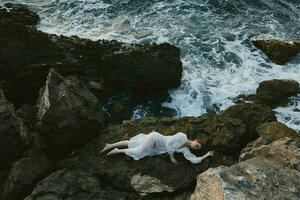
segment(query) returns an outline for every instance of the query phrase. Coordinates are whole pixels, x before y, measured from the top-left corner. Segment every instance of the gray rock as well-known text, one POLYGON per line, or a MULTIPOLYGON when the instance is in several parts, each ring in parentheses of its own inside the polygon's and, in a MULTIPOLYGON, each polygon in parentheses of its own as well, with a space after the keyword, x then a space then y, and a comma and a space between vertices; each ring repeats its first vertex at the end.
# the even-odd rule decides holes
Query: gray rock
POLYGON ((45 87, 41 90, 38 102, 38 112, 37 116, 38 120, 37 124, 41 135, 46 143, 48 153, 61 155, 70 151, 88 141, 93 137, 100 135, 105 124, 103 111, 101 106, 98 102, 96 98, 81 81, 74 77, 63 78, 56 70, 51 69, 48 75, 45 87))
POLYGON ((256 157, 251 159, 244 161, 230 167, 223 167, 211 168, 198 176, 196 188, 190 199, 191 200, 246 200, 267 200, 271 199, 278 200, 298 200, 300 197, 300 172, 296 170, 283 166, 264 157, 256 157))
POLYGON ((131 181, 131 186, 141 195, 145 195, 154 193, 167 192, 173 192, 174 190, 173 188, 169 186, 162 183, 161 180, 157 179, 157 178, 146 175, 137 174, 137 175, 132 176, 131 181))

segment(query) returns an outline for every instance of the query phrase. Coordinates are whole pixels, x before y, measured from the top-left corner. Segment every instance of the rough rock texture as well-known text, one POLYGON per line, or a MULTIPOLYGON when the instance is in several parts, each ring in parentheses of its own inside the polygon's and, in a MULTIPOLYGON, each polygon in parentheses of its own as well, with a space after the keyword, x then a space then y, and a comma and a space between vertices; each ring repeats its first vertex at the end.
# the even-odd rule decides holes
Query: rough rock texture
POLYGON ((174 190, 173 188, 169 186, 162 183, 161 182, 159 179, 146 175, 136 174, 138 175, 134 175, 131 179, 131 185, 134 189, 136 191, 140 194, 143 195, 151 194, 152 193, 169 192, 173 192, 174 190))
POLYGON ((20 23, 26 25, 33 25, 37 23, 40 19, 38 15, 27 6, 22 4, 17 4, 7 3, 2 6, 0 6, 0 19, 10 19, 17 23, 20 23))
POLYGON ((298 133, 294 130, 288 127, 284 124, 280 122, 274 122, 276 121, 272 122, 267 122, 262 124, 256 128, 256 130, 260 137, 258 141, 257 139, 256 142, 258 145, 265 144, 269 144, 274 141, 278 139, 283 137, 298 138, 300 137, 298 133), (259 140, 259 144, 258 142, 259 140))
POLYGON ((57 171, 46 178, 40 182, 34 190, 32 194, 24 200, 46 200, 50 199, 57 200, 77 199, 92 200, 100 199, 111 200, 137 199, 137 195, 130 195, 125 192, 119 192, 114 190, 110 187, 107 187, 107 184, 96 174, 90 173, 85 170, 69 170, 63 169, 57 171))
MULTIPOLYGON (((90 176, 99 177, 98 182, 93 182, 93 187, 96 187, 98 192, 101 193, 101 183, 105 183, 108 193, 112 190, 118 191, 114 199, 120 198, 118 192, 123 192, 128 196, 134 199, 139 199, 140 196, 131 197, 138 194, 146 195, 151 199, 155 198, 162 199, 173 199, 178 194, 193 190, 195 185, 196 176, 210 167, 216 167, 220 165, 224 165, 228 166, 234 164, 238 158, 239 152, 249 141, 247 137, 245 125, 242 121, 225 116, 213 115, 204 115, 200 117, 189 117, 177 119, 167 118, 144 118, 137 120, 124 123, 120 125, 113 125, 104 130, 98 141, 88 145, 86 147, 76 151, 68 158, 58 163, 56 167, 64 169, 63 173, 71 174, 67 177, 77 177, 78 170, 90 174, 82 177, 82 182, 88 182, 90 176), (208 159, 197 165, 192 164, 185 160, 182 155, 174 155, 178 161, 177 166, 172 163, 167 155, 151 157, 147 157, 138 161, 134 161, 129 157, 123 155, 108 157, 99 154, 99 152, 107 142, 114 142, 127 139, 141 132, 147 133, 153 130, 169 135, 181 131, 187 133, 189 138, 199 138, 206 142, 206 144, 201 152, 194 152, 198 155, 202 155, 213 148, 215 151, 215 156, 208 159)), ((39 196, 47 198, 55 194, 55 197, 64 198, 66 194, 71 193, 73 198, 80 197, 81 189, 74 186, 74 182, 67 182, 64 190, 60 190, 53 184, 61 182, 61 176, 56 174, 63 172, 58 171, 53 174, 42 181, 37 185, 32 194, 28 199, 34 199, 39 196), (73 190, 80 191, 77 196, 73 190), (52 187, 56 190, 54 193, 52 187)), ((252 113, 256 116, 264 116, 264 111, 262 109, 252 113)), ((88 189, 86 194, 94 194, 93 189, 88 189)), ((260 122, 256 121, 256 125, 263 122, 266 118, 262 117, 260 122)), ((87 199, 92 199, 92 197, 83 197, 87 199)))
POLYGON ((300 137, 298 133, 292 129, 288 127, 282 123, 278 122, 267 122, 257 127, 257 131, 260 136, 257 140, 249 143, 242 151, 240 156, 240 160, 244 160, 260 155, 267 157, 281 163, 285 166, 289 166, 292 168, 299 170, 300 164, 300 137))
POLYGON ((30 149, 28 157, 24 157, 13 163, 12 167, 9 173, 9 175, 4 188, 2 198, 5 199, 20 199, 29 193, 30 193, 37 181, 39 180, 49 172, 51 168, 51 164, 47 157, 39 150, 35 149, 30 149))
POLYGON ((98 81, 102 82, 102 91, 100 94, 106 97, 127 89, 141 95, 160 95, 169 89, 180 85, 182 70, 182 64, 180 60, 180 50, 169 44, 128 44, 115 41, 109 41, 103 40, 93 41, 76 37, 66 37, 47 34, 30 27, 19 24, 10 19, 0 19, 0 79, 6 81, 4 85, 9 99, 19 106, 26 102, 30 102, 34 101, 47 76, 48 70, 52 67, 59 68, 63 68, 65 76, 79 72, 81 78, 87 81, 98 81))
POLYGON ((292 138, 285 137, 277 140, 276 140, 270 144, 266 145, 261 145, 257 147, 253 147, 249 146, 243 150, 241 155, 240 156, 240 160, 246 160, 253 157, 261 155, 265 157, 274 161, 278 162, 283 165, 291 168, 300 171, 300 138, 296 138, 292 139, 292 138))
POLYGON ((252 95, 250 95, 245 99, 248 100, 253 101, 257 103, 262 104, 269 106, 273 108, 286 105, 289 101, 288 97, 296 96, 300 91, 299 83, 298 82, 293 80, 279 79, 272 79, 274 80, 270 80, 262 81, 256 91, 256 94, 252 95))
POLYGON ((299 182, 300 178, 300 172, 296 170, 285 167, 270 160, 264 157, 256 157, 249 160, 241 162, 230 167, 223 167, 223 166, 213 169, 212 168, 203 173, 198 176, 196 188, 190 199, 195 200, 203 199, 204 200, 264 200, 268 199, 281 200, 297 200, 300 196, 300 186, 299 182))
POLYGON ((256 139, 257 137, 256 127, 265 122, 277 121, 276 117, 270 108, 267 107, 267 106, 255 104, 245 103, 241 103, 230 107, 227 109, 221 112, 220 115, 229 117, 237 119, 240 119, 245 125, 248 138, 248 141, 256 139))
POLYGON ((91 138, 100 134, 104 126, 105 122, 101 105, 98 103, 97 99, 88 89, 83 83, 74 77, 65 78, 60 75, 55 69, 51 69, 48 75, 45 87, 41 90, 38 102, 38 112, 37 116, 38 120, 38 129, 46 144, 48 152, 52 154, 61 154, 69 152, 80 145, 91 139, 91 138))
POLYGON ((16 115, 14 109, 14 108, 7 100, 4 95, 0 87, 0 164, 0 170, 4 169, 9 167, 12 162, 22 156, 22 154, 25 148, 25 144, 22 140, 20 133, 20 120, 16 115))
POLYGON ((251 39, 252 43, 258 48, 262 50, 271 60, 277 64, 283 65, 289 61, 294 57, 300 52, 300 41, 285 41, 277 39, 268 38, 260 37, 258 36, 251 39))

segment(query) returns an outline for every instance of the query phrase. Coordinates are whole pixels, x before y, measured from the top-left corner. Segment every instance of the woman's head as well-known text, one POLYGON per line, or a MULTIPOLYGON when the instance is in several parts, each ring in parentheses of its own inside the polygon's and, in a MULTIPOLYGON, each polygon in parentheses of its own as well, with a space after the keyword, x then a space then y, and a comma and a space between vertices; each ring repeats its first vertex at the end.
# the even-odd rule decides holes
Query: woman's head
POLYGON ((196 140, 191 140, 190 143, 190 145, 189 145, 192 150, 200 150, 201 149, 203 144, 202 140, 198 139, 194 139, 196 140))

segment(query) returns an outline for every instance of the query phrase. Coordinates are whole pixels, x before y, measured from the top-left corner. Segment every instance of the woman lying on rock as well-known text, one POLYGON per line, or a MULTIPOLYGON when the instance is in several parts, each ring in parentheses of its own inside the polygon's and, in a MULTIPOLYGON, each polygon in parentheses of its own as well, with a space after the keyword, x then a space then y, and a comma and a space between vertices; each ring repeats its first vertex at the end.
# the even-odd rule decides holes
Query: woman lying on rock
POLYGON ((191 162, 195 164, 199 163, 206 158, 213 155, 213 151, 210 151, 203 156, 202 157, 198 157, 191 153, 190 149, 195 150, 200 150, 202 144, 201 140, 188 140, 187 135, 181 132, 171 136, 164 136, 157 132, 154 131, 148 134, 139 134, 135 136, 129 140, 122 141, 112 144, 106 144, 105 148, 100 152, 102 153, 106 151, 111 150, 111 151, 107 153, 108 156, 118 154, 125 154, 131 157, 135 160, 138 160, 146 156, 150 156, 168 153, 172 162, 177 165, 177 162, 173 154, 176 152, 183 153, 184 157, 191 162), (117 149, 123 147, 126 149, 117 149))

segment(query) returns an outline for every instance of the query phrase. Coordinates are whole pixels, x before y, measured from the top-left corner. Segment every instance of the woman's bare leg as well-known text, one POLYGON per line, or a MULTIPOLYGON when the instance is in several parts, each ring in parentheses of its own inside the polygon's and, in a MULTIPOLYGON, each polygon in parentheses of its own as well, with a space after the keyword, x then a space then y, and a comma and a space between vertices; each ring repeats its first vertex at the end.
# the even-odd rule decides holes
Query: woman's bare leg
POLYGON ((126 149, 122 149, 114 148, 114 149, 106 154, 108 156, 115 155, 116 154, 120 154, 124 153, 125 154, 126 149))
POLYGON ((102 153, 108 150, 120 147, 128 147, 128 140, 124 140, 124 141, 117 142, 112 144, 107 143, 101 152, 102 153))

